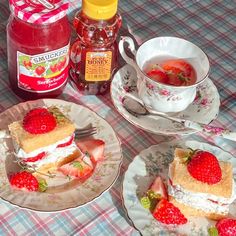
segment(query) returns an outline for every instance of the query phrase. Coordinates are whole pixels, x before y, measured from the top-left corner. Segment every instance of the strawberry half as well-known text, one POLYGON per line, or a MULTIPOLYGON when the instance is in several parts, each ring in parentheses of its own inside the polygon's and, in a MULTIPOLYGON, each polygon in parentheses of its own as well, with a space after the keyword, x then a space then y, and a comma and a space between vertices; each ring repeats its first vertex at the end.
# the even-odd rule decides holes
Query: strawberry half
POLYGON ((79 179, 85 179, 89 177, 92 173, 93 169, 90 165, 86 164, 81 158, 78 158, 73 161, 64 165, 60 166, 58 170, 62 172, 63 174, 67 176, 71 176, 75 177, 79 179))
POLYGON ((162 178, 159 176, 158 176, 153 183, 150 188, 150 190, 152 190, 155 194, 160 196, 160 198, 163 198, 168 199, 168 196, 165 184, 163 182, 162 178))
POLYGON ((85 153, 87 152, 90 156, 92 161, 95 163, 104 159, 104 154, 105 142, 103 140, 97 139, 89 139, 87 140, 82 140, 77 143, 77 145, 82 152, 85 153))
POLYGON ((32 134, 41 134, 49 132, 53 130, 56 126, 56 120, 54 116, 45 108, 37 108, 28 112, 25 116, 23 120, 23 128, 28 132, 32 134))
POLYGON ((146 193, 145 196, 140 199, 141 204, 144 208, 149 209, 152 213, 155 208, 158 202, 159 201, 164 198, 168 200, 168 196, 165 184, 160 176, 158 176, 152 184, 151 186, 146 193))
POLYGON ((192 177, 202 182, 206 183, 210 185, 218 183, 222 178, 222 172, 218 161, 216 157, 211 153, 206 151, 198 150, 197 151, 193 151, 188 162, 187 167, 188 171, 192 177))
POLYGON ((187 223, 187 219, 185 217, 178 208, 171 203, 166 200, 167 199, 162 199, 157 205, 153 213, 154 218, 163 223, 166 224, 181 225, 187 223))
POLYGON ((26 189, 30 191, 38 191, 39 187, 39 185, 38 181, 35 176, 33 176, 30 172, 24 171, 13 174, 10 178, 10 183, 11 185, 20 189, 26 189))
POLYGON ((216 224, 215 227, 210 227, 208 231, 210 236, 235 236, 236 234, 236 219, 227 218, 219 220, 216 224))

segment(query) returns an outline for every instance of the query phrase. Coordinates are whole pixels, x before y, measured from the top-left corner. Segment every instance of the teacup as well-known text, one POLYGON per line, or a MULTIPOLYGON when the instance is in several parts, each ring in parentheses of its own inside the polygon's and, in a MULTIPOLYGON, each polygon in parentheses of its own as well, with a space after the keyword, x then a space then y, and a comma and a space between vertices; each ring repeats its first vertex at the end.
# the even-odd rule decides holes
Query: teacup
POLYGON ((119 43, 119 51, 125 61, 129 64, 134 67, 137 73, 137 88, 139 97, 145 105, 150 107, 155 110, 162 112, 179 112, 185 110, 193 101, 196 95, 196 87, 208 77, 210 67, 207 55, 196 45, 186 40, 175 37, 159 37, 153 38, 143 43, 136 51, 134 41, 129 37, 123 36, 119 43), (161 56, 186 60, 193 66, 196 72, 196 81, 193 85, 183 86, 174 86, 158 82, 147 76, 144 70, 144 64, 152 59, 161 56), (134 60, 126 54, 124 45, 127 42, 130 50, 134 56, 134 60))

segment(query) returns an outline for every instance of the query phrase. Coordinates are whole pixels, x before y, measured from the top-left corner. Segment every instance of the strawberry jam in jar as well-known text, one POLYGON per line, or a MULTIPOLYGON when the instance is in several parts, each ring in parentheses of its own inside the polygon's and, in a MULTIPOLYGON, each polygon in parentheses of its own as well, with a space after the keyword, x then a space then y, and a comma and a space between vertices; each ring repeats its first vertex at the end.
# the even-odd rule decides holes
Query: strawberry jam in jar
POLYGON ((69 59, 70 25, 66 14, 69 6, 68 3, 62 0, 49 0, 45 1, 31 0, 10 0, 11 15, 7 27, 8 61, 9 78, 11 87, 16 94, 25 100, 49 97, 55 97, 61 94, 66 84, 68 77, 69 67, 68 69, 69 59), (44 4, 39 2, 45 2, 44 4))
POLYGON ((96 95, 105 94, 109 89, 112 76, 117 67, 118 49, 116 38, 122 22, 121 17, 117 12, 118 0, 82 0, 82 9, 76 13, 73 23, 78 37, 71 47, 70 56, 71 62, 70 75, 72 84, 76 86, 81 93, 85 95, 96 95))

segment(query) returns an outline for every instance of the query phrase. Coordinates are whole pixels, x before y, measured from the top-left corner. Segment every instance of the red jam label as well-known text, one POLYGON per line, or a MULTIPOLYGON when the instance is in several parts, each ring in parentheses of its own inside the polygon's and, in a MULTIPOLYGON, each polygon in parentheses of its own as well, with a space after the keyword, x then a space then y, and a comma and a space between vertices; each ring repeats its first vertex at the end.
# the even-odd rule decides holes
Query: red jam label
POLYGON ((64 47, 56 50, 41 54, 35 55, 28 55, 17 51, 17 67, 18 83, 18 87, 24 90, 37 93, 42 93, 51 91, 57 89, 63 85, 66 81, 68 76, 68 71, 69 55, 68 57, 69 49, 69 45, 64 47))
POLYGON ((105 51, 103 52, 87 52, 86 55, 86 59, 85 76, 85 80, 88 81, 106 81, 110 79, 111 73, 112 51, 105 51))

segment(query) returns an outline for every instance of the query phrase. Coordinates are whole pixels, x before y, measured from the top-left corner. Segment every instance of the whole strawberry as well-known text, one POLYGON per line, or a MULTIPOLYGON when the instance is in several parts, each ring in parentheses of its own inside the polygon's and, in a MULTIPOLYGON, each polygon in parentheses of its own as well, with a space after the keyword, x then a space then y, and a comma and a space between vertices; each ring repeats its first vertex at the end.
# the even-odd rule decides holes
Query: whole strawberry
POLYGON ((218 183, 222 178, 222 172, 218 161, 216 157, 211 153, 206 151, 198 150, 197 151, 193 151, 193 152, 188 161, 187 167, 188 171, 192 177, 202 182, 206 183, 210 185, 218 183))
POLYGON ((26 171, 22 171, 14 174, 10 177, 10 184, 15 187, 22 189, 26 189, 30 191, 38 191, 39 185, 38 181, 35 176, 34 176, 30 173, 26 171))
POLYGON ((167 201, 167 200, 163 198, 157 205, 153 213, 154 218, 161 222, 165 224, 170 224, 179 225, 187 223, 187 219, 185 217, 178 208, 171 203, 167 201))
POLYGON ((41 134, 49 132, 53 130, 56 126, 56 120, 54 116, 45 108, 37 108, 33 109, 26 114, 23 120, 23 128, 28 132, 32 134, 41 134))
POLYGON ((220 220, 216 223, 215 227, 211 227, 209 230, 209 235, 212 236, 235 236, 236 234, 236 219, 233 219, 228 218, 220 220))

